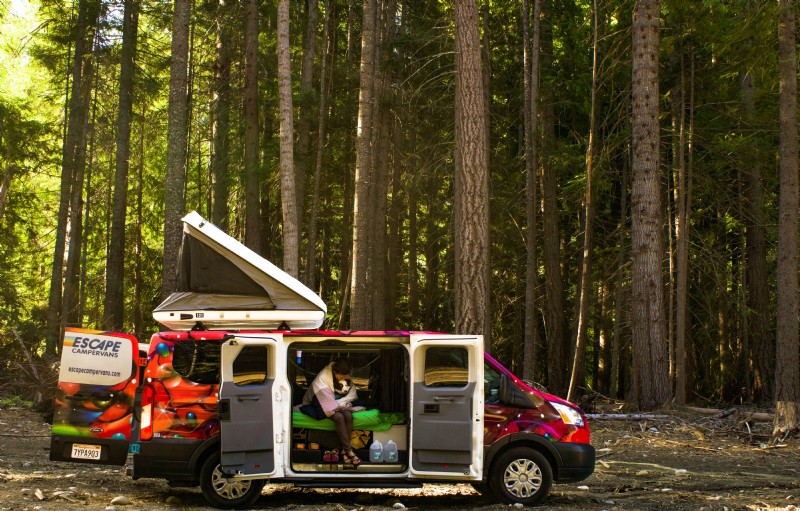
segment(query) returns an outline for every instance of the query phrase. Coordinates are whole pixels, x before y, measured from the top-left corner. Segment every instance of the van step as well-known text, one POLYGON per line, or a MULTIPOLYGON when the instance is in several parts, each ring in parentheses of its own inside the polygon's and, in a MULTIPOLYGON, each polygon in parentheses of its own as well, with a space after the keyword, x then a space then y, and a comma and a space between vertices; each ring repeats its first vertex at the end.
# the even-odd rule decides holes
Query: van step
POLYGON ((400 488, 409 489, 422 487, 422 483, 407 481, 377 480, 351 479, 347 480, 335 479, 337 480, 325 479, 327 480, 305 481, 290 481, 294 486, 302 488, 400 488))

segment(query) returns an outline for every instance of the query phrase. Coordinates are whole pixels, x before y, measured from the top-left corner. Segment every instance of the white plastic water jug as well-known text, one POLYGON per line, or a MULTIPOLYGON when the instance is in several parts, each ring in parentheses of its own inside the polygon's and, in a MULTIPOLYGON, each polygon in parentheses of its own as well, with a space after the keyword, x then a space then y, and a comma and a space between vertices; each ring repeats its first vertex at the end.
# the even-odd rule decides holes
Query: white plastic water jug
POLYGON ((389 440, 383 448, 383 458, 385 462, 394 463, 398 462, 398 451, 397 446, 393 440, 389 440))
POLYGON ((369 450, 370 462, 377 463, 384 461, 383 447, 381 443, 376 439, 371 445, 369 450))

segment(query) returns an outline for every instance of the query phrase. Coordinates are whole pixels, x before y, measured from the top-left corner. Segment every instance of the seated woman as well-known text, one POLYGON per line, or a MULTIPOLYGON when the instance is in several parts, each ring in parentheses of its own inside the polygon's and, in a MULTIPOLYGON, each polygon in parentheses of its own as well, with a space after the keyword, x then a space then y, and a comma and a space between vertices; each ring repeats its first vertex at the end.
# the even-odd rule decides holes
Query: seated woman
POLYGON ((337 434, 339 438, 343 462, 358 465, 362 462, 351 448, 351 437, 353 426, 352 412, 364 408, 353 406, 352 402, 357 399, 356 389, 349 377, 351 370, 350 364, 344 359, 340 358, 330 363, 319 372, 304 396, 300 410, 315 419, 330 418, 335 422, 337 434))

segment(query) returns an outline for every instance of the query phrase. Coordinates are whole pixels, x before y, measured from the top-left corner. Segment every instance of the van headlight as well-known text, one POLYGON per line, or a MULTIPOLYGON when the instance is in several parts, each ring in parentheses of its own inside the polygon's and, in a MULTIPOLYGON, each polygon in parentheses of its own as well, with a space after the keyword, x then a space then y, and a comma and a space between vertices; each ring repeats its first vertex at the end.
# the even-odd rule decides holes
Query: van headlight
POLYGON ((560 415, 564 423, 581 427, 584 427, 584 422, 583 418, 578 410, 569 406, 560 403, 550 402, 550 403, 560 415))

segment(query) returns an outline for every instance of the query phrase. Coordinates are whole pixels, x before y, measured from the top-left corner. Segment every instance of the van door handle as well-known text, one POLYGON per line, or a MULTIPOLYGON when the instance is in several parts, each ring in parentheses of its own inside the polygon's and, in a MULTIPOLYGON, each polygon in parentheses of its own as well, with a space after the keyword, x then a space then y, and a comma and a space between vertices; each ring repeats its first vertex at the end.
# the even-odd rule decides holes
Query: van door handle
POLYGON ((454 397, 450 396, 434 396, 432 401, 439 402, 452 402, 454 401, 454 397))
POLYGON ((236 398, 240 401, 257 401, 261 398, 260 397, 259 395, 240 395, 236 398))

